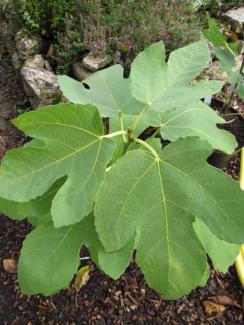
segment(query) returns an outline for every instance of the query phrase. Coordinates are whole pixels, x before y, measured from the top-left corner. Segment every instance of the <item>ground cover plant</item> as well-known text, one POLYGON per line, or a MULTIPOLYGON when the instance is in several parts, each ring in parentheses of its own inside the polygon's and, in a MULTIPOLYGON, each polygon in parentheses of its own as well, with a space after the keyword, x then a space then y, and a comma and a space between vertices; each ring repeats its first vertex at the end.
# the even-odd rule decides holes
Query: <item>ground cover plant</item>
POLYGON ((116 65, 98 72, 81 83, 66 76, 60 76, 59 81, 64 94, 72 102, 52 106, 23 114, 12 122, 21 130, 33 139, 22 148, 9 151, 2 161, 0 172, 0 210, 4 213, 17 220, 28 218, 35 228, 24 241, 18 268, 18 278, 23 293, 28 294, 40 293, 50 295, 68 286, 79 266, 79 253, 82 245, 88 247, 92 258, 99 268, 113 278, 118 278, 128 266, 134 252, 136 261, 143 273, 148 284, 167 299, 177 299, 197 286, 203 286, 207 281, 209 270, 206 253, 210 256, 215 266, 224 273, 239 253, 239 245, 244 239, 244 222, 242 217, 244 205, 244 194, 237 183, 221 171, 207 164, 207 158, 215 148, 231 155, 237 145, 234 136, 215 125, 226 122, 199 99, 221 91, 223 83, 219 81, 207 81, 196 79, 211 60, 206 41, 200 41, 170 53, 169 60, 165 61, 165 50, 162 42, 155 43, 138 55, 132 65, 131 75, 127 80, 123 76, 123 67, 116 65), (109 121, 109 132, 104 129, 102 117, 109 121), (162 147, 160 136, 171 143, 162 147))

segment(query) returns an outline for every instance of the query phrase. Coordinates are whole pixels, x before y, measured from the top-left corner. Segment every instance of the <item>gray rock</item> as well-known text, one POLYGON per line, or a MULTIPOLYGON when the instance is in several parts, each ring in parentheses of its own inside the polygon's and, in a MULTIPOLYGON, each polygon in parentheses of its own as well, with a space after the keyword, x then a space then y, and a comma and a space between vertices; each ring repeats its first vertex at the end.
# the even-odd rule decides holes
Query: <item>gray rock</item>
POLYGON ((53 72, 53 70, 48 60, 45 60, 44 63, 44 68, 50 72, 53 72))
POLYGON ((22 60, 26 60, 28 57, 41 53, 43 46, 43 41, 40 36, 31 35, 30 32, 26 31, 27 30, 21 29, 17 34, 15 38, 16 46, 17 49, 19 53, 19 55, 22 60))
POLYGON ((80 81, 84 80, 92 74, 92 72, 91 72, 84 67, 82 62, 75 62, 72 66, 72 74, 74 78, 80 81))
POLYGON ((235 30, 235 32, 239 33, 243 33, 244 29, 244 7, 241 7, 237 9, 232 9, 224 13, 224 17, 226 17, 230 22, 235 30))
POLYGON ((91 52, 84 58, 82 62, 83 62, 83 66, 87 69, 93 72, 95 72, 107 66, 109 62, 109 57, 107 56, 96 56, 91 52))
POLYGON ((23 67, 28 68, 40 70, 38 69, 44 69, 45 62, 42 56, 43 55, 37 54, 36 55, 29 57, 24 63, 23 67))
POLYGON ((21 70, 21 74, 24 88, 26 95, 29 97, 31 105, 34 108, 55 104, 60 102, 62 94, 59 87, 58 83, 57 78, 54 74, 44 69, 35 69, 27 67, 23 67, 21 70))

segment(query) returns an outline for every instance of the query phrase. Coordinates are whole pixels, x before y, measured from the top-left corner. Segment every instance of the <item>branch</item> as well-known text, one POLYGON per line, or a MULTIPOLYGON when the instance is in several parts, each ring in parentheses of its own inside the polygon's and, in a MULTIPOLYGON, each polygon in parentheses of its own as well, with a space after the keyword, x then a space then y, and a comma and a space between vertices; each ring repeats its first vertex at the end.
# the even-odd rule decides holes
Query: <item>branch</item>
POLYGON ((132 139, 134 142, 139 144, 143 146, 149 151, 151 152, 154 157, 158 160, 160 159, 158 154, 155 149, 146 142, 140 139, 136 138, 132 138, 132 139))
POLYGON ((118 131, 113 133, 101 136, 101 138, 112 138, 118 136, 122 135, 121 136, 129 134, 126 132, 128 131, 123 130, 122 131, 118 131))

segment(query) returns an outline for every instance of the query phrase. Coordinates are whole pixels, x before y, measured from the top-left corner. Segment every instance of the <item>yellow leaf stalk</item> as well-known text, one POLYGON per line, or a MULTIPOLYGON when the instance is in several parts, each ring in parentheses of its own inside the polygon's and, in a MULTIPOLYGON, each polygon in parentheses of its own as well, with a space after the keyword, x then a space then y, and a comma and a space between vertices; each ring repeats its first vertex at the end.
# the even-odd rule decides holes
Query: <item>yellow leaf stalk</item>
MULTIPOLYGON (((235 264, 238 276, 243 288, 244 288, 244 244, 243 244, 241 245, 240 246, 240 252, 236 259, 235 264)), ((240 176, 240 186, 243 191, 244 189, 244 146, 241 150, 240 176)))
POLYGON ((240 173, 240 186, 243 191, 244 189, 244 146, 241 150, 241 158, 240 173))

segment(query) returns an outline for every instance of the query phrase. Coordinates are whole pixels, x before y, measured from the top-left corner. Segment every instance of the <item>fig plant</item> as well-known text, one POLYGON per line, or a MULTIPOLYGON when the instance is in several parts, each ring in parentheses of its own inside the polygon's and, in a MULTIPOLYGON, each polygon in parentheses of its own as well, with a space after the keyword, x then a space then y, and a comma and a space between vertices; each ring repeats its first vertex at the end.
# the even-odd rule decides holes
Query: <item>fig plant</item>
POLYGON ((59 83, 70 103, 63 103, 23 114, 13 121, 14 125, 33 139, 22 148, 10 150, 2 160, 0 171, 0 210, 11 218, 20 220, 27 217, 35 228, 24 241, 18 267, 18 278, 23 293, 50 295, 68 286, 79 266, 81 245, 85 245, 89 250, 92 258, 99 268, 115 280, 125 271, 135 251, 135 259, 142 271, 148 284, 166 299, 176 299, 189 292, 198 285, 202 286, 206 283, 209 272, 207 254, 211 257, 214 265, 225 272, 239 252, 239 244, 244 241, 244 194, 237 183, 220 170, 208 165, 207 159, 215 148, 229 154, 233 152, 237 144, 234 136, 215 125, 226 122, 200 100, 204 97, 219 92, 223 84, 219 81, 202 81, 197 78, 211 60, 206 41, 199 41, 171 53, 166 62, 163 42, 155 43, 138 55, 132 65, 129 79, 123 78, 123 68, 117 64, 94 74, 81 83, 66 76, 60 76, 59 83), (160 137, 171 142, 162 148, 160 137), (109 131, 105 131, 109 120, 109 131))

